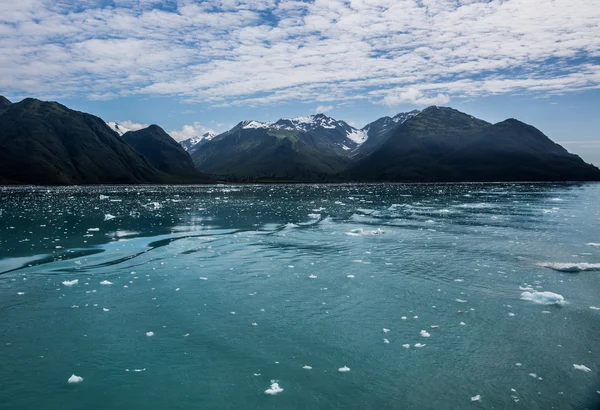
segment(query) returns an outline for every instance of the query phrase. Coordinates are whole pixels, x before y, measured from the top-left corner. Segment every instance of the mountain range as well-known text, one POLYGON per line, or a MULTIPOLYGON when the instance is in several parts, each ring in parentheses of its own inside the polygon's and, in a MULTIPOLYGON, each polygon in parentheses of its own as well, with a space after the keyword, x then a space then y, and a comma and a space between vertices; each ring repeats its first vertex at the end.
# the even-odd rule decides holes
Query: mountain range
POLYGON ((210 179, 196 170, 188 154, 158 126, 152 126, 144 130, 127 132, 121 136, 110 128, 101 118, 85 113, 72 110, 56 102, 46 102, 30 98, 14 104, 2 97, 0 101, 0 184, 31 184, 54 185, 93 184, 188 183, 206 182, 210 179))
POLYGON ((178 143, 157 125, 134 131, 115 123, 107 123, 92 115, 72 110, 55 102, 45 102, 29 98, 14 104, 0 96, 0 183, 54 184, 149 183, 197 183, 213 181, 248 182, 313 182, 380 181, 403 182, 528 181, 600 181, 600 170, 552 141, 539 130, 513 118, 492 124, 451 108, 434 106, 378 119, 360 129, 322 114, 278 120, 273 122, 243 121, 220 135, 208 133, 178 143))

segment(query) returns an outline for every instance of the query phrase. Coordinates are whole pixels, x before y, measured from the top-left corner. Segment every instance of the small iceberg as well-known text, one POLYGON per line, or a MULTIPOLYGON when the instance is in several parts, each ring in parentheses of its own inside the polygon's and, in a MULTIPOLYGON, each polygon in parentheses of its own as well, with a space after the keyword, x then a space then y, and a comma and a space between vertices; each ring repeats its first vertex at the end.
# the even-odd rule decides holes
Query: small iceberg
POLYGON ((270 385, 270 388, 264 391, 266 392, 263 393, 270 395, 276 395, 282 392, 283 392, 284 389, 281 388, 278 383, 274 382, 270 385))
POLYGON ((342 367, 337 370, 340 372, 349 372, 350 370, 350 368, 346 366, 342 367))
POLYGON ((420 333, 421 336, 424 337, 430 337, 430 333, 429 333, 425 330, 421 330, 420 333))
POLYGON ((83 382, 83 377, 77 376, 74 374, 72 374, 72 375, 68 380, 67 382, 70 384, 74 384, 83 382))
POLYGON ((112 220, 112 219, 116 218, 116 216, 109 214, 105 214, 104 217, 104 221, 112 220))
POLYGON ((591 369, 584 365, 573 364, 574 368, 574 369, 579 370, 585 372, 591 372, 591 369))
POLYGON ((150 331, 148 332, 146 332, 146 336, 149 337, 150 337, 154 336, 154 332, 150 331))
POLYGON ((555 304, 558 305, 562 305, 566 302, 562 295, 551 292, 539 292, 535 291, 531 292, 527 291, 521 294, 521 299, 539 304, 546 305, 551 305, 555 304))
POLYGON ((113 283, 107 280, 102 280, 104 281, 100 282, 100 285, 112 285, 113 283))
POLYGON ((589 263, 585 262, 573 263, 546 262, 541 262, 536 265, 543 267, 551 269, 562 272, 574 273, 588 271, 596 271, 600 270, 600 263, 589 263))
POLYGON ((71 287, 72 286, 76 284, 78 284, 78 279, 73 279, 75 280, 68 281, 64 281, 61 283, 65 286, 71 287))
POLYGON ((304 368, 303 369, 309 370, 313 369, 311 368, 313 367, 306 365, 302 367, 304 368))
POLYGON ((480 395, 476 395, 476 396, 471 397, 471 401, 479 401, 481 400, 481 396, 480 395))

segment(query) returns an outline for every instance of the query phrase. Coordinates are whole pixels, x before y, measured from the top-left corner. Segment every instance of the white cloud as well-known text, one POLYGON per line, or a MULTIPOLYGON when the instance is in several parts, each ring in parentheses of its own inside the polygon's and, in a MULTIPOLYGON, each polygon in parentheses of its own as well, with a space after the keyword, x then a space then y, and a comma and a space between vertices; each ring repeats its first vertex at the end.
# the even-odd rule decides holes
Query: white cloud
POLYGON ((124 120, 126 121, 117 121, 116 123, 123 127, 124 127, 130 130, 135 131, 146 128, 150 125, 146 124, 138 123, 128 120, 124 120))
POLYGON ((200 136, 206 133, 206 132, 210 132, 215 133, 211 128, 204 126, 198 122, 195 122, 191 125, 184 125, 181 129, 177 130, 172 130, 168 132, 171 137, 177 141, 181 141, 195 136, 200 136))
POLYGON ((600 8, 591 0, 472 0, 456 2, 449 0, 316 0, 309 2, 286 0, 245 0, 169 1, 165 5, 157 0, 116 0, 113 7, 96 0, 72 2, 53 0, 0 1, 0 87, 6 94, 45 97, 82 97, 103 100, 126 96, 176 96, 182 100, 220 105, 263 105, 293 100, 320 104, 361 99, 392 105, 403 103, 420 105, 442 104, 452 99, 511 93, 559 94, 600 88, 600 40, 597 23, 600 19, 600 8), (274 18, 262 19, 266 11, 274 18))
POLYGON ((381 102, 386 105, 391 106, 402 104, 427 105, 447 104, 450 100, 449 95, 440 93, 434 96, 425 96, 421 90, 417 88, 411 87, 392 94, 385 95, 381 102))
POLYGON ((334 108, 332 105, 319 105, 315 110, 315 114, 322 113, 322 114, 326 113, 330 111, 334 108))

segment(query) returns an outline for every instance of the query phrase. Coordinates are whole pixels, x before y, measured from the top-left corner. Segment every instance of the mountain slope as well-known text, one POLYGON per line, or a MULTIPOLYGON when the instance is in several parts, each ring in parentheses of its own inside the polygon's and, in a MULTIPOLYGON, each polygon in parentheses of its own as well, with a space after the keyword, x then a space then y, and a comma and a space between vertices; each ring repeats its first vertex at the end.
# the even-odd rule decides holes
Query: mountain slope
MULTIPOLYGON (((232 130, 218 136, 192 153, 192 157, 197 168, 204 173, 215 175, 233 180, 244 181, 274 180, 281 181, 322 181, 327 179, 329 175, 338 172, 347 165, 350 159, 342 154, 323 149, 324 146, 331 145, 304 131, 267 128, 244 128, 247 124, 241 123, 232 130)), ((341 152, 345 152, 341 147, 337 147, 341 152)))
POLYGON ((243 121, 231 130, 214 138, 192 152, 192 157, 198 169, 203 172, 235 180, 319 181, 329 180, 330 176, 344 169, 350 161, 349 151, 359 146, 356 141, 363 137, 360 132, 342 121, 337 121, 322 114, 312 116, 287 119, 281 119, 276 122, 243 121))
POLYGON ((104 121, 92 115, 72 110, 55 102, 46 102, 29 98, 13 104, 0 114, 0 177, 5 182, 35 184, 96 184, 119 183, 149 183, 178 182, 178 178, 160 172, 140 155, 117 134, 108 128, 104 121))
POLYGON ((198 148, 203 144, 213 139, 215 136, 212 132, 207 132, 200 136, 195 136, 179 142, 179 143, 186 152, 191 153, 198 148))
POLYGON ((207 179, 200 174, 196 169, 191 158, 185 150, 161 128, 156 125, 151 125, 144 129, 136 131, 129 131, 121 137, 137 152, 148 160, 152 166, 165 173, 188 179, 207 179))
POLYGON ((0 114, 10 107, 13 104, 8 99, 2 96, 0 96, 0 114))
POLYGON ((340 175, 345 178, 367 181, 377 180, 426 182, 441 181, 507 181, 530 180, 577 180, 600 179, 600 170, 585 163, 578 157, 569 153, 535 128, 514 120, 509 120, 493 125, 453 109, 442 107, 429 107, 406 121, 394 130, 393 134, 375 151, 355 163, 340 175))
POLYGON ((415 110, 412 111, 398 114, 393 117, 386 116, 379 119, 366 125, 362 130, 365 134, 367 138, 357 151, 359 156, 364 156, 370 154, 382 145, 389 138, 396 128, 407 120, 417 115, 421 111, 415 110))

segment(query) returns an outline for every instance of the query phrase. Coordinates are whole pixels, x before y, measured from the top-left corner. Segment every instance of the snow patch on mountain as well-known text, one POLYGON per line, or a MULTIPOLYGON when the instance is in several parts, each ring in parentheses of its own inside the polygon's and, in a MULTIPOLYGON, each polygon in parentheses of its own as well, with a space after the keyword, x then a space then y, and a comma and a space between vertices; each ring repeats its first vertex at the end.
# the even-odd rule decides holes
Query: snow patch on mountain
POLYGON ((198 136, 195 136, 179 142, 179 143, 183 148, 185 151, 190 152, 202 141, 204 140, 208 141, 212 140, 215 136, 216 135, 211 132, 207 132, 202 135, 198 136))
POLYGON ((124 134, 129 131, 132 131, 128 128, 124 127, 121 125, 115 122, 107 122, 106 124, 114 131, 118 133, 118 134, 122 136, 124 134))
POLYGON ((368 138, 368 134, 366 131, 362 130, 352 129, 353 130, 347 132, 347 137, 354 142, 359 145, 363 144, 368 138))

